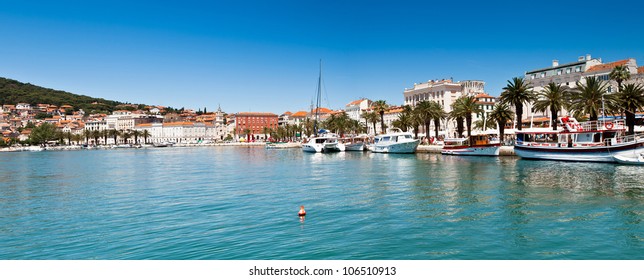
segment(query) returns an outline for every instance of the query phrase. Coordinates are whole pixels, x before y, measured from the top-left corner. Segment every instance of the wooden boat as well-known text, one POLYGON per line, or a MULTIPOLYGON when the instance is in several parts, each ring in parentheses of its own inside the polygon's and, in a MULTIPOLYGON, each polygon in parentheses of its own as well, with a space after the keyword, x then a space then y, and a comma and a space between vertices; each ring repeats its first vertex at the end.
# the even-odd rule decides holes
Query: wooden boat
POLYGON ((501 143, 499 142, 491 142, 488 135, 474 135, 468 138, 449 138, 444 140, 444 144, 441 153, 447 155, 483 156, 498 156, 500 151, 501 143), (472 145, 470 146, 470 141, 472 141, 472 145))

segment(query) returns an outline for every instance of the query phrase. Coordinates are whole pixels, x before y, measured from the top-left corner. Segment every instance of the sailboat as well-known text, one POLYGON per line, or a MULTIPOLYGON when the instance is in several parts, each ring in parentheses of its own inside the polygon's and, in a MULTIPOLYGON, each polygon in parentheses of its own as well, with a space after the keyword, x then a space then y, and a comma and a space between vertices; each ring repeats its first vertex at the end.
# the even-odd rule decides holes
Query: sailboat
POLYGON ((345 150, 344 144, 340 143, 338 135, 335 134, 323 129, 318 130, 319 115, 319 111, 321 103, 322 74, 322 64, 320 60, 320 68, 317 89, 317 93, 315 110, 314 127, 314 135, 307 142, 302 145, 302 150, 305 152, 311 152, 315 153, 322 152, 340 152, 345 150))

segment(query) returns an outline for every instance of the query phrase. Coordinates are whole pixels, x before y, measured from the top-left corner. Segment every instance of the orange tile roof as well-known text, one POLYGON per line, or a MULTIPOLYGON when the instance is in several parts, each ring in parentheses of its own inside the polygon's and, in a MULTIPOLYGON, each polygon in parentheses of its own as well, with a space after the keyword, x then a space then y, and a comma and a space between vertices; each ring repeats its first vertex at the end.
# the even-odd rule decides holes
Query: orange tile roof
POLYGON ((475 98, 493 98, 493 96, 491 96, 486 93, 480 93, 476 95, 475 98))
POLYGON ((293 114, 289 111, 287 111, 282 114, 284 115, 289 115, 289 116, 293 114))
POLYGON ((163 126, 190 126, 195 124, 192 122, 170 122, 168 123, 163 123, 163 126))
POLYGON ((299 111, 291 115, 291 117, 305 117, 307 116, 307 112, 303 111, 299 111))
MULTIPOLYGON (((327 108, 320 107, 319 109, 318 107, 318 112, 322 114, 331 113, 334 111, 327 108)), ((314 108, 311 112, 311 113, 315 113, 315 109, 314 108)))
POLYGON ((351 102, 348 104, 346 105, 349 106, 354 105, 358 105, 366 99, 359 99, 361 100, 356 100, 351 102))
POLYGON ((391 109, 385 112, 385 114, 388 114, 399 113, 403 111, 403 108, 401 107, 397 107, 392 109, 391 109))
POLYGON ((597 65, 591 67, 586 71, 587 73, 592 72, 596 72, 600 71, 611 70, 617 66, 624 65, 630 60, 626 59, 624 60, 616 61, 614 62, 597 65))
POLYGON ((640 74, 644 73, 644 66, 637 68, 637 73, 640 74))

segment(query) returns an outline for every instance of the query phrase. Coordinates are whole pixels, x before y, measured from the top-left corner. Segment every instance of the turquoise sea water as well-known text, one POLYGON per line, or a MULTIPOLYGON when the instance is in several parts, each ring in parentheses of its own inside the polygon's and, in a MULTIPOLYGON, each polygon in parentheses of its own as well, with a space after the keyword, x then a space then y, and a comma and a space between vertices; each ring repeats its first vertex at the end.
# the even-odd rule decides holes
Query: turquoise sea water
POLYGON ((234 147, 201 147, 124 150, 0 153, 0 259, 396 259, 644 259, 644 169, 636 166, 521 160, 513 157, 491 158, 445 156, 433 154, 397 155, 362 153, 306 154, 298 149, 280 150, 234 147), (308 214, 303 222, 297 215, 300 205, 305 205, 308 214))

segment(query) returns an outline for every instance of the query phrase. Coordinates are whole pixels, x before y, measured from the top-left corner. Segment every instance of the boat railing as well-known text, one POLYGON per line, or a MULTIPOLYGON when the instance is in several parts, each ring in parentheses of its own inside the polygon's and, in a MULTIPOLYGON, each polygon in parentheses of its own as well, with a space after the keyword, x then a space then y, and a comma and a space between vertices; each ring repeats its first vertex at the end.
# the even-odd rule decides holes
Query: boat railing
POLYGON ((579 123, 579 126, 577 127, 577 131, 592 131, 615 130, 623 130, 626 128, 624 120, 599 120, 597 121, 590 121, 579 123))

